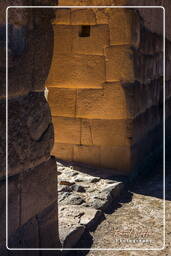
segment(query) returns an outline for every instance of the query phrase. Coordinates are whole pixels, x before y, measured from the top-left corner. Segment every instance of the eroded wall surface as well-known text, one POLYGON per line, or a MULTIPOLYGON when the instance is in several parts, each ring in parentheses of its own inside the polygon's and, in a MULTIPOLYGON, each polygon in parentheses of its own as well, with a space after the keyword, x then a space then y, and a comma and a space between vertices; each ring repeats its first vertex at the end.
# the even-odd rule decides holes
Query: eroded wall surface
MULTIPOLYGON (((6 89, 5 35, 5 10, 8 5, 39 5, 41 1, 27 1, 18 0, 14 1, 0 1, 0 31, 1 35, 0 48, 0 80, 1 84, 0 91, 0 107, 1 111, 0 118, 0 137, 1 141, 0 146, 0 192, 1 196, 0 205, 0 255, 16 255, 19 251, 8 251, 5 247, 6 234, 5 230, 6 216, 5 182, 6 168, 8 168, 8 236, 9 239, 7 243, 9 248, 53 248, 60 247, 58 238, 57 197, 57 171, 55 158, 51 156, 51 152, 54 141, 54 135, 52 122, 49 107, 44 95, 44 84, 47 77, 52 56, 53 48, 53 31, 51 23, 54 14, 52 10, 40 9, 9 9, 8 43, 8 144, 8 167, 5 162, 6 152, 6 89)), ((46 255, 46 252, 33 251, 26 253, 37 255, 46 255)), ((52 4, 52 1, 46 1, 47 4, 52 4)), ((26 255, 24 251, 20 255, 26 255)))
MULTIPOLYGON (((163 57, 163 40, 162 35, 153 32, 149 29, 137 11, 128 9, 80 9, 57 9, 53 27, 55 36, 53 60, 46 84, 49 90, 48 100, 51 108, 55 130, 55 145, 52 152, 61 159, 80 162, 101 167, 107 167, 112 168, 121 173, 128 173, 141 163, 162 143, 161 127, 162 123, 163 57)), ((61 0, 58 5, 103 5, 97 1, 72 1, 61 0)), ((128 1, 104 1, 104 5, 123 5, 128 1)), ((167 89, 169 92, 170 78, 170 71, 167 71, 167 89)))

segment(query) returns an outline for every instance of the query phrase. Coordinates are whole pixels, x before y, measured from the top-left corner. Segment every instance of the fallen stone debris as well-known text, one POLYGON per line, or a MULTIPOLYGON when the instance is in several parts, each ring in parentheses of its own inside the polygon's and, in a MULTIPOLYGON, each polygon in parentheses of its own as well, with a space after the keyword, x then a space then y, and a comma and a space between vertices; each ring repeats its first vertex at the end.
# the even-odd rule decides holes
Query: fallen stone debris
POLYGON ((57 162, 58 170, 58 190, 59 232, 61 242, 63 248, 71 248, 75 246, 85 231, 90 231, 97 227, 98 223, 105 219, 105 214, 110 208, 114 200, 116 200, 119 196, 124 187, 123 182, 117 181, 111 179, 103 178, 85 173, 82 172, 84 169, 80 167, 71 166, 67 166, 63 163, 57 162))

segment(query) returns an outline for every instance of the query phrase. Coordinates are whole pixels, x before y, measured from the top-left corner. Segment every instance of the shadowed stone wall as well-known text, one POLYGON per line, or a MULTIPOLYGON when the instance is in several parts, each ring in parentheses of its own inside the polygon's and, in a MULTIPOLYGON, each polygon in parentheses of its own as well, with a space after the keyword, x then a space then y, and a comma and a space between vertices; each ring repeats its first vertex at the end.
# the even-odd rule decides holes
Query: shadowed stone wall
MULTIPOLYGON (((163 82, 162 78, 163 72, 163 42, 162 35, 151 30, 146 24, 137 10, 125 9, 62 9, 56 10, 56 17, 53 23, 54 35, 54 53, 50 72, 46 84, 49 90, 48 100, 51 108, 55 132, 55 144, 52 152, 59 158, 66 160, 80 162, 101 167, 111 168, 120 173, 129 173, 143 163, 161 144, 162 140, 162 98, 163 82)), ((74 1, 60 0, 58 5, 127 5, 128 1, 81 1, 74 1)), ((167 89, 169 92, 170 78, 170 71, 167 75, 167 89)), ((159 21, 162 25, 162 9, 160 9, 159 21)))
MULTIPOLYGON (((53 50, 53 32, 51 21, 54 16, 52 9, 15 9, 11 8, 9 11, 9 37, 8 64, 9 62, 8 75, 9 79, 8 86, 8 176, 8 229, 9 239, 8 244, 9 248, 53 248, 60 247, 58 236, 57 199, 57 173, 56 160, 51 154, 54 141, 54 136, 50 110, 47 102, 44 96, 44 84, 49 71, 53 50)), ((0 106, 1 110, 0 119, 0 137, 1 141, 0 148, 0 192, 1 196, 0 207, 0 255, 11 255, 15 254, 5 249, 5 171, 6 167, 5 162, 5 141, 6 137, 5 132, 5 111, 6 107, 5 72, 5 10, 8 5, 40 5, 42 1, 31 1, 17 0, 15 1, 0 1, 0 8, 0 79, 1 84, 0 91, 0 106)), ((34 255, 46 255, 46 252, 33 251, 34 255)), ((52 5, 54 1, 46 0, 43 4, 52 5)))

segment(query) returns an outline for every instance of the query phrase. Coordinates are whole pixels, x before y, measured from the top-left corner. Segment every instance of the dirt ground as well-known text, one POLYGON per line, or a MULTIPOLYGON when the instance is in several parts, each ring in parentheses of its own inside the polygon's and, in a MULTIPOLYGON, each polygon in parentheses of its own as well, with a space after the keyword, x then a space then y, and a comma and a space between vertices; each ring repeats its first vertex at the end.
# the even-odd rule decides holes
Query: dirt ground
POLYGON ((87 250, 85 251, 73 251, 68 255, 81 256, 85 255, 90 256, 140 256, 138 255, 147 256, 171 256, 171 159, 166 160, 166 168, 167 172, 166 177, 166 245, 164 250, 160 250, 163 246, 163 198, 163 185, 162 164, 158 164, 155 168, 155 172, 145 178, 137 180, 136 184, 129 186, 127 191, 121 197, 119 201, 111 213, 106 215, 106 219, 97 226, 96 230, 84 236, 80 241, 78 245, 81 248, 118 248, 126 249, 125 251, 121 250, 115 251, 109 250, 101 251, 103 250, 96 251, 87 250), (146 251, 142 250, 139 251, 131 249, 139 249, 146 249, 146 251))

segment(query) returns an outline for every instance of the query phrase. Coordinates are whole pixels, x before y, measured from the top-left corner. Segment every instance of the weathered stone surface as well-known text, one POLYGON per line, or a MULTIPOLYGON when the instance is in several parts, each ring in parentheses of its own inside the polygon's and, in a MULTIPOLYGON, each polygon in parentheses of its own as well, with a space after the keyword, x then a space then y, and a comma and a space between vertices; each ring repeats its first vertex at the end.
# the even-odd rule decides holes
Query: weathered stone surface
POLYGON ((118 173, 127 175, 132 168, 131 155, 131 147, 129 146, 116 146, 118 147, 112 146, 102 146, 101 148, 100 146, 101 158, 101 167, 111 168, 113 169, 114 167, 114 172, 118 172, 118 173), (124 159, 123 157, 124 155, 124 159))
POLYGON ((72 43, 70 43, 72 47, 72 52, 75 54, 95 55, 100 55, 104 56, 104 49, 110 45, 109 36, 109 27, 106 25, 97 25, 95 26, 91 26, 90 29, 90 35, 86 37, 82 37, 80 34, 81 32, 81 28, 80 26, 76 26, 72 27, 72 43))
POLYGON ((37 216, 38 225, 40 234, 39 236, 40 242, 40 248, 61 248, 60 243, 58 239, 59 236, 58 231, 58 214, 57 203, 56 201, 52 204, 37 216))
POLYGON ((132 57, 133 57, 133 53, 129 47, 123 46, 113 46, 106 48, 105 52, 106 54, 106 81, 111 82, 116 81, 133 82, 135 78, 134 77, 134 69, 132 57))
POLYGON ((86 9, 88 8, 80 9, 74 8, 76 9, 71 9, 71 25, 95 25, 96 23, 96 18, 94 13, 92 9, 86 9))
POLYGON ((60 240, 63 248, 70 248, 74 247, 81 237, 83 235, 85 228, 83 225, 70 226, 66 225, 67 223, 67 221, 66 220, 65 224, 60 225, 60 229, 59 232, 60 236, 60 240))
POLYGON ((86 231, 92 230, 96 227, 103 218, 105 218, 103 211, 107 211, 112 206, 113 202, 120 194, 123 189, 123 183, 108 179, 104 179, 97 176, 90 175, 80 171, 88 171, 88 169, 84 167, 79 167, 71 165, 68 167, 61 163, 57 162, 62 171, 59 177, 59 181, 62 180, 70 181, 72 176, 72 181, 75 181, 75 184, 71 186, 64 186, 69 188, 68 193, 59 188, 59 233, 63 248, 72 248, 78 241, 81 237, 84 232, 86 226, 86 231), (71 198, 84 198, 84 203, 81 205, 76 205, 75 202, 76 201, 72 202, 71 198), (74 186, 80 186, 84 188, 84 191, 72 190, 70 189, 74 186))
POLYGON ((105 58, 102 56, 97 56, 73 55, 68 55, 56 54, 54 59, 53 60, 47 81, 47 87, 50 86, 54 86, 62 88, 101 88, 101 83, 105 82, 105 58))
POLYGON ((46 207, 47 207, 55 201, 57 197, 57 191, 56 194, 57 189, 57 185, 56 181, 57 177, 57 170, 55 158, 52 158, 38 166, 33 169, 30 169, 20 174, 21 178, 21 223, 24 223, 30 218, 42 211, 46 207))
POLYGON ((55 8, 55 19, 53 20, 53 24, 58 24, 69 25, 70 23, 70 11, 71 13, 70 9, 64 8, 66 9, 61 8, 57 8, 56 10, 55 8))
POLYGON ((100 89, 78 89, 77 95, 76 116, 76 117, 81 118, 102 119, 123 119, 127 117, 127 109, 125 99, 125 94, 124 87, 119 83, 107 83, 103 84, 103 89, 99 90, 100 89))
MULTIPOLYGON (((8 155, 9 163, 8 167, 9 175, 12 175, 20 172, 24 169, 32 168, 43 161, 47 160, 50 154, 53 144, 53 131, 48 104, 44 97, 43 93, 30 93, 28 96, 19 98, 13 100, 9 100, 8 105, 8 155)), ((5 158, 5 117, 5 101, 1 101, 1 126, 0 137, 2 141, 0 148, 1 155, 4 160, 5 158)), ((5 162, 1 161, 1 176, 4 175, 5 167, 5 162)))
POLYGON ((110 44, 113 45, 131 45, 133 42, 132 38, 134 33, 132 28, 133 24, 133 19, 134 11, 130 10, 125 10, 124 8, 120 9, 113 8, 109 10, 109 19, 110 37, 110 44))
POLYGON ((76 102, 76 89, 71 89, 52 87, 48 87, 49 92, 48 96, 48 100, 51 110, 52 116, 58 116, 69 117, 73 117, 75 116, 76 106, 75 108, 76 102))
POLYGON ((80 205, 84 203, 84 201, 82 197, 78 195, 71 195, 73 194, 70 195, 63 200, 62 199, 62 204, 65 203, 63 204, 70 205, 80 205))
POLYGON ((78 241, 81 237, 85 229, 85 225, 87 228, 91 228, 95 226, 103 215, 104 214, 100 211, 93 209, 77 206, 62 206, 60 207, 59 208, 59 218, 60 222, 59 227, 59 232, 61 241, 64 248, 72 248, 78 241))
MULTIPOLYGON (((41 9, 34 9, 35 14, 37 20, 39 16, 40 20, 36 22, 35 28, 33 32, 33 39, 32 39, 34 43, 33 48, 34 59, 33 62, 33 75, 32 73, 33 78, 32 82, 33 86, 32 90, 35 91, 43 91, 44 89, 44 85, 48 75, 51 63, 53 52, 54 42, 53 44, 54 38, 52 25, 49 23, 47 23, 47 9, 43 9, 45 10, 44 15, 41 9)), ((51 17, 53 17, 53 9, 48 9, 49 10, 48 12, 51 17)))
MULTIPOLYGON (((111 168, 115 171, 126 174, 133 169, 134 165, 132 154, 132 145, 135 149, 135 143, 140 143, 150 130, 160 123, 160 111, 154 111, 155 106, 160 104, 162 96, 162 87, 163 63, 162 48, 163 40, 161 36, 151 32, 144 24, 136 10, 126 9, 106 8, 100 9, 96 8, 92 10, 81 8, 81 5, 86 5, 93 4, 102 5, 100 1, 87 0, 79 2, 80 8, 76 9, 71 10, 71 14, 79 14, 77 20, 78 24, 58 25, 60 37, 60 41, 68 39, 66 44, 60 44, 62 48, 54 56, 52 67, 52 77, 47 82, 51 89, 54 85, 54 92, 57 91, 57 87, 61 87, 56 96, 53 95, 53 104, 52 105, 54 116, 58 116, 61 122, 55 121, 56 131, 56 141, 53 152, 58 157, 67 160, 103 167, 111 168), (100 66, 104 66, 105 72, 105 81, 98 79, 100 71, 100 66), (95 69, 88 70, 90 59, 97 65, 95 69), (104 58, 104 64, 98 66, 97 61, 100 57, 104 58), (61 80, 57 82, 56 75, 60 68, 62 70, 58 76, 61 80), (92 17, 96 17, 96 23, 92 24, 92 17), (62 103, 60 99, 55 101, 56 97, 64 99, 62 103), (89 76, 91 71, 94 73, 94 77, 89 76), (89 83, 89 81, 93 82, 94 86, 89 83), (87 75, 84 77, 84 70, 87 75), (88 13, 88 18, 84 19, 88 13), (61 67, 58 68, 60 62, 61 67), (82 69, 82 64, 85 69, 82 69)), ((103 1, 107 5, 125 5, 129 1, 103 1)), ((166 68, 166 80, 170 81, 170 73, 169 68, 166 68)), ((64 5, 67 3, 73 5, 73 1, 61 1, 64 5)), ((167 58, 166 62, 168 67, 169 58, 167 58)), ((167 45, 168 53, 170 48, 167 45)), ((60 46, 56 43, 56 47, 60 46)))
POLYGON ((90 146, 78 145, 74 145, 73 161, 82 163, 86 163, 90 165, 99 166, 100 164, 100 147, 98 146, 90 146))
POLYGON ((71 161, 73 160, 73 151, 74 145, 70 144, 61 143, 57 143, 55 142, 53 147, 52 154, 61 159, 71 161))
POLYGON ((8 244, 9 248, 39 248, 39 235, 37 219, 34 217, 22 226, 10 237, 9 242, 8 244))
MULTIPOLYGON (((80 172, 85 169, 80 167, 80 168, 72 166, 70 168, 66 167, 63 169, 61 174, 59 177, 59 182, 62 180, 68 181, 68 182, 72 180, 75 184, 71 186, 70 185, 62 186, 58 187, 59 199, 59 204, 63 206, 71 205, 81 205, 80 207, 84 206, 92 208, 101 209, 105 211, 109 208, 113 200, 117 198, 120 194, 123 189, 123 182, 117 182, 114 180, 105 179, 98 176, 93 176, 93 170, 89 171, 89 173, 92 172, 92 175, 85 173, 80 172), (77 189, 73 189, 74 186, 81 187, 81 190, 77 189), (73 172, 76 175, 72 175, 73 172)), ((93 209, 92 214, 93 216, 93 209)), ((90 211, 91 213, 91 208, 90 211)))
MULTIPOLYGON (((47 16, 47 11, 40 10, 25 8, 11 8, 8 10, 9 16, 9 28, 8 32, 9 36, 8 67, 8 97, 11 98, 26 95, 30 92, 35 90, 42 91, 44 90, 44 84, 47 77, 50 65, 52 55, 53 43, 53 38, 52 25, 50 24, 50 20, 53 16, 53 9, 50 10, 47 16), (48 44, 48 50, 43 53, 42 56, 42 52, 46 47, 48 44), (39 15, 39 20, 36 16, 39 15), (39 61, 41 57, 41 62, 39 61)), ((0 62, 0 69, 1 73, 0 82, 1 82, 0 97, 5 98, 6 94, 5 61, 5 21, 4 24, 0 24, 0 30, 2 35, 2 39, 0 49, 1 54, 3 57, 0 62)), ((3 6, 1 9, 6 5, 13 5, 16 3, 8 1, 9 2, 2 1, 1 5, 3 6)), ((15 5, 23 5, 24 1, 18 1, 15 5)), ((5 18, 5 10, 2 16, 5 18)))
POLYGON ((53 122, 55 129, 55 142, 62 143, 75 144, 79 144, 80 142, 80 119, 69 118, 63 117, 53 117, 53 122))
POLYGON ((58 25, 54 24, 53 26, 54 34, 54 42, 55 42, 59 42, 57 44, 55 43, 54 46, 54 52, 53 56, 52 61, 56 59, 58 54, 71 54, 72 48, 72 39, 73 41, 72 32, 72 27, 70 26, 62 25, 58 25), (65 44, 64 42, 65 40, 65 44))
MULTIPOLYGON (((20 224, 20 195, 19 182, 18 177, 11 177, 8 181, 8 227, 8 232, 9 236, 15 232, 19 226, 20 224)), ((0 184, 0 193, 1 197, 0 204, 0 231, 1 229, 0 236, 0 241, 4 241, 5 239, 6 231, 5 233, 6 227, 6 213, 4 210, 6 206, 6 185, 5 181, 1 181, 0 184)))
POLYGON ((111 146, 125 146, 130 145, 129 135, 127 131, 128 121, 126 120, 119 119, 118 121, 117 119, 111 120, 105 120, 101 119, 97 120, 96 119, 90 120, 86 119, 88 120, 82 120, 81 144, 86 145, 93 145, 102 146, 106 145, 111 146), (87 139, 87 133, 88 133, 87 129, 90 129, 90 140, 87 139), (84 140, 84 136, 85 134, 86 138, 84 140))
POLYGON ((93 8, 93 10, 96 16, 96 23, 99 24, 108 24, 109 22, 109 18, 108 11, 107 7, 106 9, 104 8, 105 9, 101 8, 93 8))

